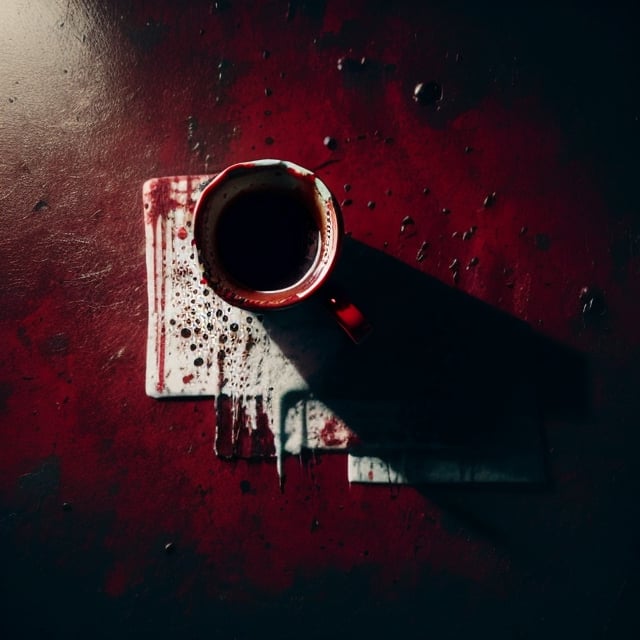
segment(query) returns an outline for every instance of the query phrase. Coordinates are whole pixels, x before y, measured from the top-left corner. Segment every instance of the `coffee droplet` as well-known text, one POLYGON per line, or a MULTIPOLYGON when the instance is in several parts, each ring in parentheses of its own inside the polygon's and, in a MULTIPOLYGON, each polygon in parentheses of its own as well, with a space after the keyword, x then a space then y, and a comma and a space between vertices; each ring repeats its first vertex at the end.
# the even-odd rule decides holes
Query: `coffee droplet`
POLYGON ((334 138, 330 136, 325 136, 323 140, 323 142, 324 146, 328 148, 330 150, 334 150, 337 148, 338 144, 337 140, 334 138))
POLYGON ((402 219, 401 223, 400 232, 403 234, 407 226, 415 224, 414 219, 407 215, 402 219))
POLYGON ((442 87, 435 81, 424 83, 421 82, 415 85, 413 92, 413 100, 419 104, 428 105, 432 105, 441 100, 443 96, 442 87))
POLYGON ((488 194, 485 198, 483 202, 483 207, 487 208, 493 205, 495 202, 497 196, 496 192, 493 192, 488 194))

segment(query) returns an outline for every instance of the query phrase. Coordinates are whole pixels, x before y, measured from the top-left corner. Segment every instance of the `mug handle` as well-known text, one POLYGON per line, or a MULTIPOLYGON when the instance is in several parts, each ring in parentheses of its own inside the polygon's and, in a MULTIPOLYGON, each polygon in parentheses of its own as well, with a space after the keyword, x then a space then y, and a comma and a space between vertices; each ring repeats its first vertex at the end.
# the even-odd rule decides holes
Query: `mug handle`
POLYGON ((354 343, 359 344, 367 338, 372 331, 372 326, 362 313, 346 296, 340 287, 333 282, 326 285, 322 292, 326 305, 340 326, 354 343))

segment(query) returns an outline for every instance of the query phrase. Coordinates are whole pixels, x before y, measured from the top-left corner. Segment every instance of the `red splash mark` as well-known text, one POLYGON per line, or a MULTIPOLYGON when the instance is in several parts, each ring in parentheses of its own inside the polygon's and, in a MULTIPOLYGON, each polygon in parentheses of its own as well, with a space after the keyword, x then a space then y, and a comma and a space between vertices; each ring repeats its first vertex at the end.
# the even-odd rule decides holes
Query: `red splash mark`
POLYGON ((242 458, 252 458, 251 443, 251 432, 250 419, 246 408, 241 399, 235 399, 234 404, 234 419, 232 432, 234 441, 234 450, 235 456, 242 458))
POLYGON ((247 406, 242 399, 221 395, 218 399, 216 409, 216 452, 222 458, 261 459, 275 457, 275 449, 274 436, 270 426, 269 417, 265 410, 263 397, 258 395, 255 399, 255 415, 249 414, 247 406))
POLYGON ((173 195, 174 191, 172 187, 173 182, 179 178, 158 178, 151 181, 147 189, 144 207, 145 211, 145 222, 154 226, 159 218, 164 218, 168 212, 181 206, 173 195))
POLYGON ((320 438, 323 445, 330 447, 341 446, 347 441, 344 425, 333 416, 326 421, 320 433, 320 438))
POLYGON ((156 384, 156 390, 161 393, 164 387, 166 348, 166 336, 163 322, 165 307, 165 279, 160 272, 166 253, 166 241, 163 231, 166 213, 178 204, 172 195, 171 179, 158 179, 151 182, 146 190, 144 207, 145 211, 145 222, 152 227, 154 253, 159 238, 161 243, 162 261, 154 260, 154 282, 156 287, 154 299, 154 311, 161 322, 162 329, 156 340, 156 349, 158 360, 158 380, 156 384))
MULTIPOLYGON (((202 182, 202 177, 170 176, 151 180, 144 185, 144 201, 145 223, 151 227, 152 232, 154 253, 158 242, 160 242, 162 257, 154 260, 154 271, 153 276, 156 287, 154 301, 154 311, 159 319, 160 333, 157 337, 156 344, 156 350, 158 361, 158 380, 156 384, 156 389, 160 394, 164 389, 166 350, 166 337, 164 325, 164 318, 166 302, 166 279, 161 271, 163 263, 166 263, 166 239, 164 231, 167 216, 170 211, 186 207, 188 214, 193 215, 194 206, 193 197, 194 188, 202 182), (182 204, 176 196, 177 192, 175 186, 183 181, 187 183, 183 192, 186 197, 186 205, 182 204)), ((182 226, 176 230, 175 236, 184 241, 189 235, 186 227, 182 226)), ((190 380, 182 380, 186 384, 190 380)))
POLYGON ((274 435, 270 425, 269 417, 265 411, 263 397, 259 395, 256 399, 256 427, 252 435, 254 451, 258 452, 257 455, 264 457, 271 457, 275 456, 275 450, 274 435))
POLYGON ((183 384, 187 384, 193 380, 194 376, 194 374, 189 374, 184 376, 183 375, 182 382, 183 380, 183 384))

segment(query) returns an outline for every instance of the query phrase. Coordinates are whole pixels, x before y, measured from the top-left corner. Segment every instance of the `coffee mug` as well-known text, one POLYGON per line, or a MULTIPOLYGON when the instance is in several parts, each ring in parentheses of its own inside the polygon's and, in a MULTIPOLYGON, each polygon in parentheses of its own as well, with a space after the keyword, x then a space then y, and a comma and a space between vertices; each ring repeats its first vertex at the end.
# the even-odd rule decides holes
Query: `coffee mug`
POLYGON ((355 342, 360 342, 370 332, 370 326, 360 311, 328 280, 339 255, 344 233, 344 226, 340 207, 328 188, 313 172, 288 161, 265 159, 231 165, 222 171, 203 189, 196 204, 194 226, 196 246, 206 279, 216 294, 233 305, 255 311, 282 309, 303 302, 315 294, 322 295, 339 324, 355 342))

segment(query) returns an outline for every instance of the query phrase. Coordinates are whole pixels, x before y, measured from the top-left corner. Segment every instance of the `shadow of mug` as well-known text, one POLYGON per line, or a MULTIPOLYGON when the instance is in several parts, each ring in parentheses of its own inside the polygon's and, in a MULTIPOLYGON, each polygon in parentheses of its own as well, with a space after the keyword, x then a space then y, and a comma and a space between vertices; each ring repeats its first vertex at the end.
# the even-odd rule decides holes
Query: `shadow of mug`
MULTIPOLYGON (((375 328, 364 344, 355 347, 326 316, 320 301, 313 298, 294 308, 264 315, 264 327, 309 385, 308 397, 322 401, 357 434, 358 443, 350 452, 358 456, 376 456, 389 461, 408 453, 417 456, 415 478, 423 456, 453 456, 464 468, 475 469, 468 479, 479 477, 476 472, 484 468, 484 477, 541 483, 546 477, 541 426, 544 416, 584 416, 589 406, 585 363, 578 354, 533 331, 529 325, 357 241, 347 238, 333 276, 349 289, 350 295, 375 328)), ((283 417, 289 404, 300 401, 300 393, 284 399, 283 417)), ((413 473, 404 462, 409 482, 413 473)))

